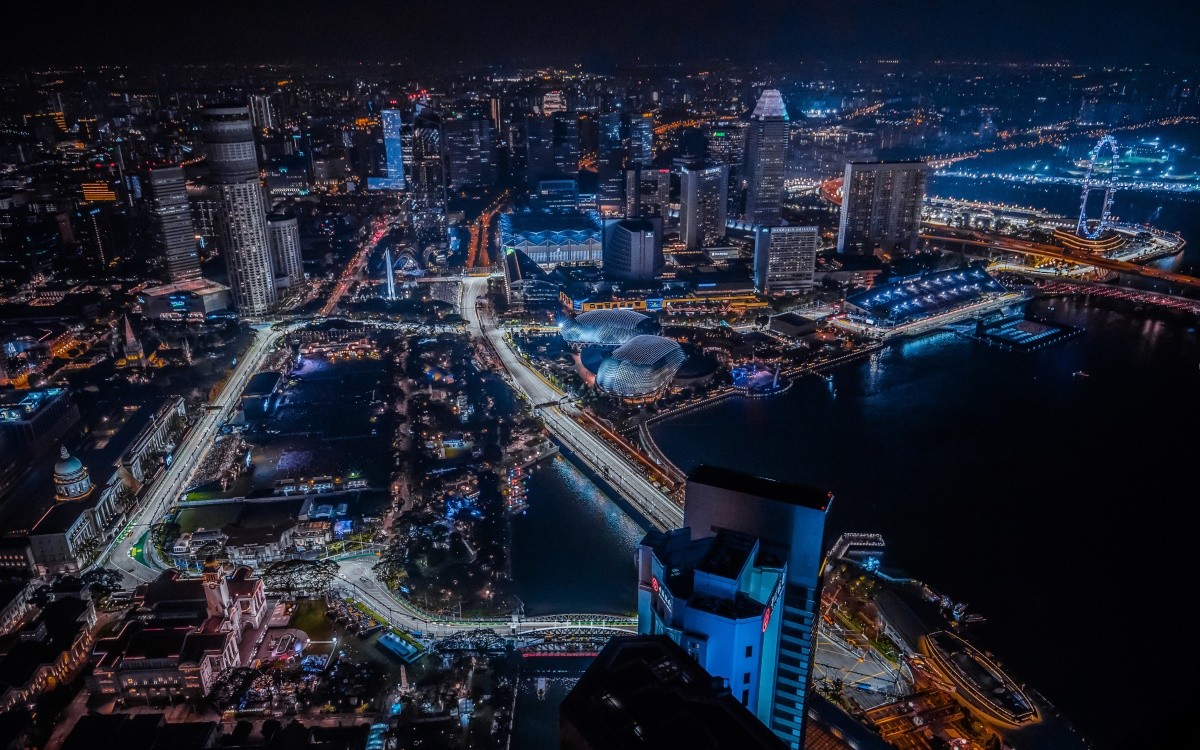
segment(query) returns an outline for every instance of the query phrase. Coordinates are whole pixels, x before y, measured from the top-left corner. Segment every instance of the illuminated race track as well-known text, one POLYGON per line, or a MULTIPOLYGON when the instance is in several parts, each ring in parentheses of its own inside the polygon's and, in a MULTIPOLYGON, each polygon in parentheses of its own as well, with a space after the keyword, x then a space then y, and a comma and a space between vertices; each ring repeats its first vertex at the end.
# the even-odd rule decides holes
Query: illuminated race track
POLYGON ((292 326, 278 330, 260 323, 255 329, 255 337, 214 401, 207 405, 174 452, 170 466, 153 482, 138 508, 122 530, 97 558, 95 565, 106 565, 122 572, 126 585, 132 585, 155 578, 161 570, 147 565, 132 554, 134 548, 154 523, 188 487, 194 472, 204 459, 212 445, 219 426, 229 419, 247 382, 261 367, 274 346, 292 326))
POLYGON ((604 479, 644 516, 646 520, 660 530, 680 527, 683 520, 683 509, 647 479, 645 472, 605 441, 577 423, 573 417, 574 407, 562 402, 565 394, 524 364, 505 342, 503 332, 489 320, 484 309, 487 277, 469 277, 464 280, 461 314, 468 322, 469 334, 483 340, 510 376, 512 385, 533 404, 549 406, 535 407, 550 432, 582 462, 604 479))

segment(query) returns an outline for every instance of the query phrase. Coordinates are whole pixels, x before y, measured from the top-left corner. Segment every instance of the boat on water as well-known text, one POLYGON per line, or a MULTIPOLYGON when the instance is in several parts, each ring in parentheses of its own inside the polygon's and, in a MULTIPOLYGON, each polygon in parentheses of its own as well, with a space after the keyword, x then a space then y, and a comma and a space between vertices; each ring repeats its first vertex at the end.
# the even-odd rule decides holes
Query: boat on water
POLYGON ((545 698, 547 683, 547 678, 543 677, 539 677, 537 680, 537 696, 539 700, 544 700, 545 698))

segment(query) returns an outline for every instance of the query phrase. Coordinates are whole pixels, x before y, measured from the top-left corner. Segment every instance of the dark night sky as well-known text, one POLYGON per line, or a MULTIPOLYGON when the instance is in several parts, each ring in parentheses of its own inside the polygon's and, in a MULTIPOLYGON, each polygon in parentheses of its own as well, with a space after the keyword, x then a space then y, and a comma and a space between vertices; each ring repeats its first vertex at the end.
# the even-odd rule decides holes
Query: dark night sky
POLYGON ((1200 49, 1193 36, 1200 23, 1200 3, 1121 0, 796 0, 739 0, 687 3, 619 0, 495 2, 332 0, 147 2, 91 2, 41 18, 7 19, 0 58, 7 65, 49 62, 174 62, 332 60, 390 61, 433 56, 477 62, 505 62, 516 59, 611 64, 642 58, 654 61, 709 59, 725 55, 738 62, 809 59, 850 60, 862 58, 1028 60, 1072 59, 1086 62, 1198 64, 1200 49))

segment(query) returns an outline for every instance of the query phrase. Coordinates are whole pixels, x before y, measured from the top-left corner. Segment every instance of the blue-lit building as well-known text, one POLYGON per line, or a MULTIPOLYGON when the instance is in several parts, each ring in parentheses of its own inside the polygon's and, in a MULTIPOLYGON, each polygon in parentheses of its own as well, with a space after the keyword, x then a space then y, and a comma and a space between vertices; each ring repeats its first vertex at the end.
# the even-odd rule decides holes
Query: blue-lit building
POLYGON ((531 212, 501 214, 500 221, 500 235, 501 247, 506 253, 519 250, 544 269, 548 270, 560 264, 597 263, 602 260, 602 227, 597 217, 577 212, 553 213, 531 212))
POLYGON ((687 357, 680 344, 671 339, 653 335, 638 335, 623 344, 602 360, 595 373, 595 384, 602 392, 615 396, 628 403, 640 403, 654 400, 667 389, 687 357))
POLYGON ((560 324, 561 335, 566 342, 577 347, 586 346, 619 347, 637 336, 657 333, 659 328, 657 322, 651 317, 630 309, 604 309, 584 312, 574 317, 563 320, 560 324))
POLYGON ((559 180, 543 180, 539 181, 530 201, 532 208, 543 212, 567 214, 575 212, 579 205, 578 182, 573 179, 561 179, 559 180))
POLYGON ((825 515, 832 498, 828 493, 703 464, 693 470, 686 481, 684 527, 666 532, 652 531, 643 539, 638 558, 639 598, 639 634, 666 634, 688 652, 712 675, 726 682, 733 695, 794 750, 801 748, 814 648, 825 515))
POLYGON ((397 110, 386 109, 381 111, 381 118, 385 157, 385 176, 368 178, 368 190, 403 190, 405 186, 405 177, 402 142, 401 138, 402 124, 401 112, 397 110))
POLYGON ((846 300, 846 311, 849 318, 873 325, 895 326, 983 300, 990 296, 1007 293, 1008 289, 980 267, 965 267, 924 273, 874 287, 870 290, 849 296, 846 300))

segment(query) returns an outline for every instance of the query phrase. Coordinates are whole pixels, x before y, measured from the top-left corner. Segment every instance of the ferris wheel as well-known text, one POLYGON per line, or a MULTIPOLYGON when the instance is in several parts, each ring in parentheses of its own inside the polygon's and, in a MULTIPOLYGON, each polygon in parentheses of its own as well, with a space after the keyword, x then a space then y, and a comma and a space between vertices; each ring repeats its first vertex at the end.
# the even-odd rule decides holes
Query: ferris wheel
POLYGON ((1116 187, 1116 170, 1119 154, 1116 140, 1110 135, 1104 135, 1091 151, 1086 174, 1083 183, 1080 212, 1076 232, 1077 236, 1089 239, 1098 239, 1109 226, 1110 214, 1116 187), (1094 229, 1090 229, 1087 214, 1087 204, 1091 193, 1102 187, 1105 191, 1104 199, 1100 217, 1094 229), (1108 146, 1109 165, 1107 181, 1103 183, 1097 178, 1096 171, 1097 162, 1105 157, 1105 146, 1108 146))

